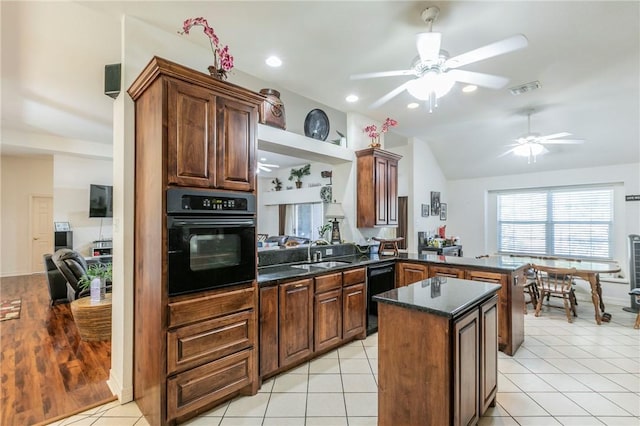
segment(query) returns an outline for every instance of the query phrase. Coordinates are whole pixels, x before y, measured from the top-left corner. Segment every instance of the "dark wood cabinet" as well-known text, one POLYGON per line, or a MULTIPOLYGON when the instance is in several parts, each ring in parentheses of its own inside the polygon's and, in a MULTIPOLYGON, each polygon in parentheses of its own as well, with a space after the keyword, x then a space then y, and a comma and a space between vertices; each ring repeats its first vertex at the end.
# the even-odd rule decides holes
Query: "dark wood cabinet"
POLYGON ((216 96, 212 90, 174 79, 167 78, 166 82, 167 88, 167 184, 196 187, 215 187, 215 164, 216 154, 215 150, 216 96))
POLYGON ((317 351, 323 350, 339 343, 342 339, 342 308, 343 310, 342 302, 343 298, 342 289, 338 289, 316 294, 314 300, 314 350, 317 351))
POLYGON ((343 288, 343 293, 342 297, 343 303, 342 311, 343 317, 343 339, 348 339, 352 337, 366 338, 366 286, 363 281, 362 283, 348 286, 343 288))
POLYGON ((478 309, 474 309, 462 318, 455 320, 453 327, 453 374, 454 406, 453 410, 454 418, 453 425, 473 425, 477 423, 480 416, 479 412, 480 354, 480 318, 478 309))
POLYGON ((497 374, 496 307, 497 297, 493 295, 469 305, 468 309, 452 318, 402 305, 378 302, 379 328, 378 424, 382 426, 405 425, 448 425, 463 426, 476 424, 489 405, 495 405, 497 374))
POLYGON ((246 191, 251 191, 255 190, 256 162, 256 129, 258 118, 258 106, 248 103, 226 98, 219 98, 217 105, 217 134, 216 169, 217 187, 231 190, 246 191))
POLYGON ((279 288, 276 284, 275 286, 265 287, 260 287, 260 297, 259 304, 260 348, 259 352, 260 362, 260 377, 264 376, 276 371, 279 367, 279 334, 278 319, 279 305, 278 301, 279 297, 279 288))
POLYGON ((166 189, 171 186, 179 186, 255 192, 255 162, 257 111, 264 98, 259 94, 155 56, 127 90, 135 104, 135 154, 134 285, 133 388, 134 398, 150 424, 164 426, 182 422, 238 394, 256 394, 259 384, 258 347, 258 288, 256 282, 194 294, 175 296, 168 296, 166 255, 167 241, 166 189))
POLYGON ((283 367, 305 358, 313 353, 313 279, 304 279, 279 285, 279 365, 283 367))
POLYGON ((264 378, 272 376, 300 363, 356 338, 361 339, 366 338, 366 267, 327 273, 310 278, 278 283, 260 288, 260 325, 260 376, 264 378))
POLYGON ((434 277, 438 276, 443 277, 464 278, 465 271, 455 267, 451 267, 438 265, 430 265, 429 270, 429 277, 434 277))
POLYGON ((428 278, 429 277, 428 272, 429 267, 425 264, 405 262, 398 262, 396 265, 396 288, 408 285, 428 278))
POLYGON ((362 228, 385 226, 398 226, 398 162, 402 156, 390 152, 375 148, 356 151, 357 161, 357 227, 362 228))

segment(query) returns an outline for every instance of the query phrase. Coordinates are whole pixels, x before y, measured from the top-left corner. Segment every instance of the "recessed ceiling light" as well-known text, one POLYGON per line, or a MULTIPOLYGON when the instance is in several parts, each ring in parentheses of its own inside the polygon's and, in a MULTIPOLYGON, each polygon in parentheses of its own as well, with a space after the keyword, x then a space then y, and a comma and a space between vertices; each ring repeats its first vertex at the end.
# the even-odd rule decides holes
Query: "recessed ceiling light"
POLYGON ((281 59, 276 56, 269 56, 265 61, 265 63, 269 66, 274 67, 278 67, 282 65, 282 63, 281 59))
POLYGON ((267 158, 263 157, 259 159, 261 160, 259 161, 263 161, 263 162, 267 161, 267 158))
POLYGON ((407 104, 407 108, 412 109, 418 108, 419 106, 419 104, 415 102, 414 102, 407 104))
POLYGON ((351 103, 357 102, 359 98, 357 95, 351 94, 344 99, 348 102, 351 103))
POLYGON ((477 90, 477 86, 475 85, 467 85, 461 90, 466 93, 470 93, 475 91, 477 90))

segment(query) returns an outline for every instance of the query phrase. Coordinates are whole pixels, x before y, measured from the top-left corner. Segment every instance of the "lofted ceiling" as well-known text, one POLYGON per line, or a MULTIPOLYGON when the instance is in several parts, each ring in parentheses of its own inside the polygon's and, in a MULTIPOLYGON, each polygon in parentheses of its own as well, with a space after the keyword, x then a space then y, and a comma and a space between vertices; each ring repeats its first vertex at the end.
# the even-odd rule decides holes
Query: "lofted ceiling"
MULTIPOLYGON (((206 17, 224 44, 229 44, 237 69, 341 111, 358 113, 381 121, 390 116, 399 122, 394 132, 429 144, 447 179, 468 178, 640 162, 640 2, 553 1, 504 2, 300 1, 236 1, 20 2, 2 1, 2 129, 98 143, 111 143, 112 101, 102 93, 103 66, 120 61, 120 15, 127 14, 173 34, 187 17, 206 17), (431 114, 425 106, 410 111, 405 106, 414 99, 405 91, 379 108, 369 109, 373 102, 409 78, 401 76, 353 81, 348 78, 352 74, 408 68, 416 55, 415 34, 428 30, 419 13, 434 4, 442 10, 432 29, 442 34, 442 47, 453 56, 517 34, 524 34, 530 42, 528 48, 469 65, 463 69, 508 77, 510 82, 504 90, 481 89, 465 95, 459 82, 431 114), (585 141, 584 145, 549 145, 550 152, 529 165, 525 157, 499 156, 513 140, 527 131, 527 111, 533 108, 531 130, 543 134, 567 132, 585 141), (514 96, 507 88, 536 80, 542 84, 539 90, 514 96), (283 58, 283 66, 276 69, 265 66, 264 59, 273 53, 283 58), (343 99, 353 92, 361 98, 357 104, 349 104, 343 99)), ((183 41, 208 47, 206 37, 197 31, 183 41)))

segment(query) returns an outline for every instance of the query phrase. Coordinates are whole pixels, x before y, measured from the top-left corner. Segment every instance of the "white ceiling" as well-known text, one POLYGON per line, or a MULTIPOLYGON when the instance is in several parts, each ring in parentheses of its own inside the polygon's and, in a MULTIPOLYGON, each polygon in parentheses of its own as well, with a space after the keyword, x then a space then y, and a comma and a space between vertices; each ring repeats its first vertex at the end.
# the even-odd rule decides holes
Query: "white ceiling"
MULTIPOLYGON (((380 120, 391 116, 399 121, 396 133, 428 142, 447 178, 452 179, 640 162, 640 2, 538 2, 458 2, 345 1, 337 2, 283 1, 171 2, 2 2, 2 128, 102 143, 111 143, 112 101, 102 93, 104 64, 120 62, 120 15, 126 13, 174 34, 185 18, 201 16, 207 18, 224 44, 229 44, 237 69, 344 112, 353 111, 380 120), (440 106, 430 115, 425 107, 410 111, 405 106, 413 99, 405 92, 376 110, 367 106, 408 78, 396 77, 351 81, 350 74, 408 68, 416 53, 414 35, 427 29, 419 13, 429 5, 438 5, 442 11, 432 30, 442 33, 442 47, 453 56, 519 33, 529 38, 528 48, 464 67, 464 69, 509 77, 509 87, 536 80, 543 86, 537 91, 513 97, 508 90, 481 89, 471 94, 462 94, 460 83, 440 101, 440 106), (566 131, 586 141, 583 145, 550 146, 551 152, 530 165, 525 158, 510 156, 498 158, 512 140, 526 131, 526 111, 532 107, 537 111, 532 117, 532 131, 547 134, 566 131), (280 69, 270 69, 263 61, 270 53, 279 55, 284 63, 280 69), (343 98, 353 92, 361 97, 357 104, 347 104, 343 98)), ((183 41, 207 46, 207 38, 197 30, 183 41)))

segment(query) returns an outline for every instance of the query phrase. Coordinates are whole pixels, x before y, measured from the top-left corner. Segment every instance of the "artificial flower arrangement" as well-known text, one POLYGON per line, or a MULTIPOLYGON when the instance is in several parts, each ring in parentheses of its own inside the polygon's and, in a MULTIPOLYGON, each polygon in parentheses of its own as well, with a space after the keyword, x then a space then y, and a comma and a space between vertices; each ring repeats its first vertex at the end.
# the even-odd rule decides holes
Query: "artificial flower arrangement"
POLYGON ((184 21, 182 31, 178 31, 179 34, 189 34, 189 31, 195 26, 203 26, 205 35, 209 38, 214 57, 214 65, 209 67, 212 76, 217 77, 222 79, 226 79, 228 70, 229 72, 234 66, 234 57, 229 53, 229 49, 228 45, 222 46, 212 27, 210 27, 206 19, 202 17, 198 17, 196 18, 190 18, 184 21))
POLYGON ((395 127, 399 123, 395 120, 390 118, 386 118, 381 127, 380 133, 378 131, 377 126, 374 124, 367 126, 362 131, 367 134, 371 139, 370 147, 380 147, 380 134, 388 131, 390 127, 395 127))

